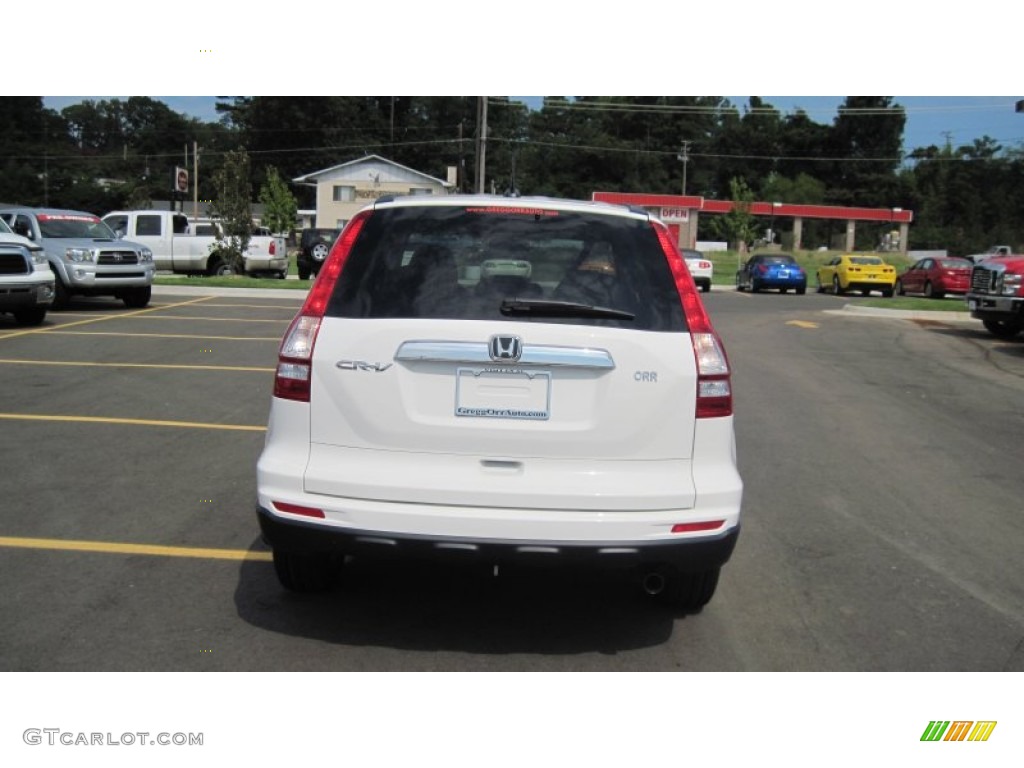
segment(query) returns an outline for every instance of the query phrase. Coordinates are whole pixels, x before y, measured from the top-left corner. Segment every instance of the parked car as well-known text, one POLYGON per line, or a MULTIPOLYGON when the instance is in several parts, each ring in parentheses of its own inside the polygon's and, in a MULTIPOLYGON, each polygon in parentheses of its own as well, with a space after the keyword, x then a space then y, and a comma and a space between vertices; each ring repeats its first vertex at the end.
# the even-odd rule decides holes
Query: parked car
POLYGON ((24 326, 38 325, 42 323, 54 297, 54 274, 50 269, 44 250, 24 237, 15 235, 0 218, 0 313, 11 313, 17 324, 24 326))
POLYGON ((704 254, 699 251, 691 249, 681 249, 685 262, 696 284, 702 291, 706 292, 710 291, 713 277, 713 264, 704 254))
POLYGON ((297 256, 297 266, 299 279, 306 280, 317 275, 331 248, 341 231, 340 229, 310 228, 301 231, 300 246, 297 256))
POLYGON ((873 291, 880 291, 886 298, 893 295, 896 278, 896 269, 877 256, 845 253, 834 257, 816 271, 817 291, 821 293, 830 288, 834 294, 840 295, 849 291, 859 291, 866 297, 873 291))
POLYGON ((930 298, 943 298, 947 293, 965 295, 970 287, 971 271, 974 265, 969 259, 952 257, 942 258, 927 257, 919 260, 897 277, 894 291, 899 295, 910 293, 921 293, 930 298))
POLYGON ((0 208, 0 216, 16 234, 22 235, 43 248, 55 277, 53 309, 64 308, 72 295, 113 295, 133 309, 148 306, 155 269, 152 251, 143 245, 117 238, 112 230, 95 215, 82 211, 11 206, 0 208))
POLYGON ((460 557, 488 564, 512 563, 634 568, 644 589, 685 610, 697 610, 710 600, 739 534, 742 484, 736 465, 730 363, 667 227, 645 211, 610 204, 549 199, 457 196, 381 198, 349 221, 281 344, 265 445, 257 464, 258 519, 283 587, 301 592, 331 588, 347 557, 460 557))
POLYGON ((805 270, 800 266, 792 255, 785 253, 761 253, 754 255, 744 263, 736 274, 736 286, 738 291, 751 290, 751 292, 757 292, 763 289, 777 289, 783 294, 792 288, 798 295, 806 293, 807 279, 805 270))

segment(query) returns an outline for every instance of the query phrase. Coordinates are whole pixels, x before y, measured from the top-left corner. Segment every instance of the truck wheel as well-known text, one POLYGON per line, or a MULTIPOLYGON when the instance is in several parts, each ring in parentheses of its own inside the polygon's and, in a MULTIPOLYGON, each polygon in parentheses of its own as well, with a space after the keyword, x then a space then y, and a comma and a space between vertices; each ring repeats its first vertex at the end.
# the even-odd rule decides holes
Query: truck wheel
POLYGON ((298 276, 300 280, 305 280, 309 279, 310 275, 310 270, 300 265, 298 268, 298 276))
POLYGON ((33 326, 40 325, 43 321, 47 311, 46 307, 33 307, 35 308, 20 309, 13 312, 16 323, 21 326, 33 326))
POLYGON ((67 307, 69 303, 71 295, 67 288, 62 281, 59 275, 55 275, 54 296, 52 306, 55 309, 63 309, 67 307))
POLYGON ((327 553, 292 553, 273 549, 273 560, 276 573, 280 582, 286 589, 296 592, 321 592, 329 590, 337 580, 342 568, 343 557, 327 553))
POLYGON ((127 289, 121 297, 126 307, 131 308, 144 308, 150 303, 152 290, 150 286, 127 289))
POLYGON ((1024 320, 1017 318, 1009 319, 985 319, 982 321, 985 328, 991 333, 997 337, 1003 339, 1011 339, 1017 336, 1024 328, 1024 320))
POLYGON ((329 254, 329 249, 326 243, 317 243, 311 250, 312 257, 318 262, 323 262, 329 254))

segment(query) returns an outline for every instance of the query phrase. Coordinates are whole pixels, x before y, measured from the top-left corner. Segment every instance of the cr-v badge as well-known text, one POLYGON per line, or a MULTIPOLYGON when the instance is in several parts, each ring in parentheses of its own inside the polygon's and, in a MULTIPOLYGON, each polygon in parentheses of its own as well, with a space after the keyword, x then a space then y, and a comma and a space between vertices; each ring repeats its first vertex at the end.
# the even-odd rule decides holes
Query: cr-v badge
POLYGON ((342 370, 354 370, 382 372, 391 367, 393 363, 372 363, 364 361, 341 360, 336 363, 336 367, 342 370))

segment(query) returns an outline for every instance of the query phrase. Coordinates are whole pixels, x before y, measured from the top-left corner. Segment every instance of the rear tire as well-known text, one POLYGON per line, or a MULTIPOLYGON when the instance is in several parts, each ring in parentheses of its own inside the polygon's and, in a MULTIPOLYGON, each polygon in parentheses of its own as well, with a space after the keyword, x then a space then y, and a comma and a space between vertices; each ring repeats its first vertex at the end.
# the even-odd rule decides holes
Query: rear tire
POLYGON ((834 295, 839 296, 845 293, 844 289, 842 289, 838 276, 833 276, 832 284, 833 290, 834 295))
POLYGON ((282 586, 291 591, 301 593, 312 593, 328 591, 335 585, 341 572, 343 561, 342 556, 326 553, 291 553, 273 549, 273 560, 276 573, 282 586))
POLYGON ((901 296, 905 296, 905 290, 901 280, 898 279, 895 284, 895 291, 897 295, 901 296))

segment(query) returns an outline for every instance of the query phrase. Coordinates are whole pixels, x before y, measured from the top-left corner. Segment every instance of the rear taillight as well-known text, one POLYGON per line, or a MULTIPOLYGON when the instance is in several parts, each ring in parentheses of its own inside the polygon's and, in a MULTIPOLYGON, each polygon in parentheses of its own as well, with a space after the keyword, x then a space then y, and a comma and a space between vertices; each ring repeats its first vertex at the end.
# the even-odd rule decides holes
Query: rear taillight
POLYGON ((276 241, 272 240, 271 241, 269 247, 269 255, 273 257, 276 253, 276 241))
POLYGON ((760 273, 764 274, 768 272, 768 266, 765 264, 759 264, 758 263, 757 268, 760 273))
POLYGON ((708 261, 700 261, 699 264, 699 268, 702 269, 708 269, 712 267, 712 263, 708 261))
POLYGON ((303 402, 310 402, 312 357, 315 343, 327 305, 351 248, 371 212, 367 211, 359 214, 352 219, 332 249, 313 285, 302 308, 290 325, 281 344, 274 386, 274 397, 303 402))
POLYGON ((666 227, 660 223, 651 222, 671 270, 680 299, 689 331, 697 368, 696 418, 707 418, 732 415, 731 374, 725 351, 710 321, 693 280, 666 227))

